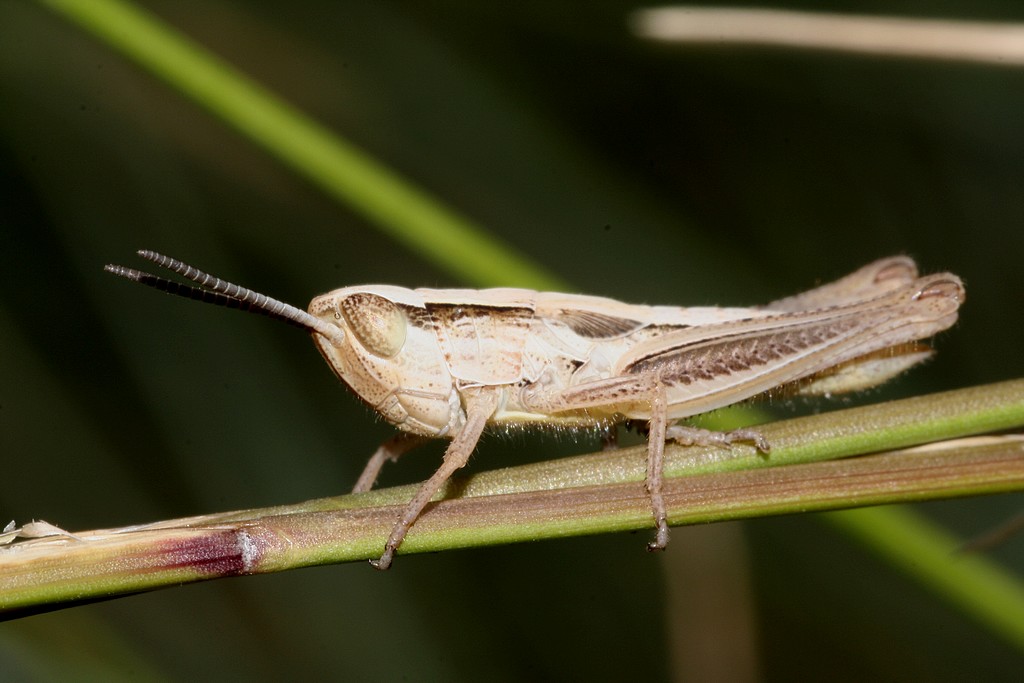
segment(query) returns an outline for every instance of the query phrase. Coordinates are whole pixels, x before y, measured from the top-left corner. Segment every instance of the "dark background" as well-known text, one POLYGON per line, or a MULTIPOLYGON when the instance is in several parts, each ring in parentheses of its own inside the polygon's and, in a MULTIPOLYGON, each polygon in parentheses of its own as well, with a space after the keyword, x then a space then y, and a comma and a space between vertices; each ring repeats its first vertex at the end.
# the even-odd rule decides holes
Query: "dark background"
MULTIPOLYGON (((648 303, 744 305, 791 294, 888 254, 910 253, 929 271, 948 269, 963 276, 970 296, 957 327, 939 338, 937 360, 866 398, 873 401, 1021 376, 1024 191, 1024 71, 1018 68, 718 46, 681 48, 645 43, 626 29, 630 2, 366 3, 211 0, 148 0, 140 4, 583 292, 648 303)), ((137 66, 32 1, 3 0, 0 14, 0 521, 41 519, 75 530, 299 501, 347 491, 373 448, 392 432, 340 387, 303 334, 264 319, 178 301, 121 282, 101 271, 108 261, 136 265, 135 248, 153 248, 303 307, 314 294, 345 285, 382 281, 409 286, 463 286, 325 195, 137 66)), ((643 552, 644 534, 618 535, 401 558, 387 575, 357 563, 182 587, 0 624, 0 671, 6 680, 93 677, 279 679, 299 674, 337 679, 655 679, 739 675, 751 625, 758 675, 773 680, 1015 679, 1019 653, 815 518, 800 516, 676 531, 671 549, 659 557, 643 552), (726 668, 700 670, 702 658, 726 668)), ((965 538, 988 529, 1019 510, 1019 495, 918 506, 921 511, 965 538)), ((829 3, 834 8, 1021 22, 1024 12, 1016 3, 829 3)), ((532 436, 487 441, 471 466, 479 469, 593 448, 532 436)), ((423 479, 437 464, 439 444, 385 472, 384 485, 423 479)), ((991 554, 1010 567, 1024 567, 1024 544, 1018 536, 991 554)), ((771 406, 782 416, 847 402, 771 406)))

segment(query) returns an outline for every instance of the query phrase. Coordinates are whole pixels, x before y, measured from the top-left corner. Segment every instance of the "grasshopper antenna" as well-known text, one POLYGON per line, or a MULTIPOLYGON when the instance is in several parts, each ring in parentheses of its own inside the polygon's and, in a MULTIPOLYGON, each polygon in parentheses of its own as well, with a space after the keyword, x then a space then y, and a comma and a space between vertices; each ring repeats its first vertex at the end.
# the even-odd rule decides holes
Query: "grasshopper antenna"
POLYGON ((138 255, 144 259, 196 283, 198 288, 124 266, 109 264, 104 267, 105 271, 177 296, 264 315, 310 331, 331 339, 337 338, 341 333, 339 329, 299 308, 208 274, 180 261, 149 250, 139 250, 138 255))

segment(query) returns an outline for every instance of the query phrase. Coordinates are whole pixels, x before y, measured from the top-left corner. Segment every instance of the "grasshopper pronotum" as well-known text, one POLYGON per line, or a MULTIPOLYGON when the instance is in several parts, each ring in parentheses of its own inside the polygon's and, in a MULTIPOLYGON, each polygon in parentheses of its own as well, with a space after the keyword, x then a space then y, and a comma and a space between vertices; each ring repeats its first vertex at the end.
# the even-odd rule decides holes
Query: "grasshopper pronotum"
POLYGON ((308 312, 209 275, 176 260, 145 250, 138 255, 197 284, 196 288, 122 266, 107 265, 110 272, 177 295, 261 313, 307 329, 330 367, 356 394, 402 432, 373 454, 354 490, 370 490, 383 464, 431 437, 451 438, 441 466, 420 488, 398 520, 375 567, 386 570, 407 533, 434 494, 469 459, 486 425, 524 425, 611 428, 622 422, 646 424, 648 447, 646 483, 657 532, 649 549, 664 549, 670 536, 662 490, 664 448, 667 438, 689 444, 723 444, 745 439, 766 453, 770 446, 757 431, 712 432, 675 424, 677 420, 720 408, 786 386, 801 394, 829 394, 866 388, 881 383, 929 356, 932 351, 916 342, 952 326, 965 293, 959 278, 947 272, 919 278, 914 261, 903 256, 879 260, 833 283, 756 308, 682 307, 631 305, 604 298, 516 289, 460 290, 407 289, 386 284, 343 288, 312 299, 308 312))

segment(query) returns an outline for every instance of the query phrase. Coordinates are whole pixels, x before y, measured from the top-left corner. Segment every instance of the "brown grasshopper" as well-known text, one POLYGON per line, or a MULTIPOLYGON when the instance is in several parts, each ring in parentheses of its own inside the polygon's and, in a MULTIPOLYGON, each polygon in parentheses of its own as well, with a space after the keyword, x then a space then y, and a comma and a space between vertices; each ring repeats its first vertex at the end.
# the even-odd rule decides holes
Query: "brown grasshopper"
POLYGON ((384 284, 342 288, 312 299, 308 312, 212 276, 176 260, 145 250, 138 255, 199 285, 194 287, 121 266, 105 266, 110 272, 177 295, 261 313, 307 329, 330 367, 358 396, 403 432, 373 454, 354 490, 370 490, 382 466, 428 438, 451 438, 440 468, 419 489, 398 520, 375 567, 386 570, 408 532, 436 492, 468 460, 487 425, 565 426, 610 429, 623 422, 644 424, 648 433, 647 484, 657 534, 649 549, 664 549, 670 534, 662 491, 665 442, 670 439, 687 444, 726 444, 745 439, 766 453, 770 445, 754 429, 714 432, 676 424, 677 420, 720 408, 785 386, 800 394, 832 394, 875 386, 928 357, 932 351, 916 342, 952 326, 965 295, 960 278, 947 272, 919 278, 914 261, 903 256, 879 260, 833 283, 756 308, 682 307, 632 305, 605 298, 517 289, 456 290, 408 289, 384 284))

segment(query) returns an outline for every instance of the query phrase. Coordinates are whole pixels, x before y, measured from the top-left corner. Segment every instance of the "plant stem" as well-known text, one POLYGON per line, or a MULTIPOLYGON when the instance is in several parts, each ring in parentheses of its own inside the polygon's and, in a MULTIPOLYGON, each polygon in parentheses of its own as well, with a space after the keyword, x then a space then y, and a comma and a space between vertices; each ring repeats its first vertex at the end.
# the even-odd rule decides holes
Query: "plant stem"
MULTIPOLYGON (((1013 436, 947 442, 930 448, 845 458, 851 455, 876 451, 884 441, 898 446, 929 441, 929 432, 945 439, 1024 424, 1024 379, 763 425, 762 431, 774 446, 768 458, 742 446, 731 449, 669 447, 665 497, 673 525, 728 520, 768 515, 1024 490, 1024 442, 1013 436)), ((415 486, 310 501, 297 505, 204 516, 126 528, 57 535, 13 543, 0 551, 0 611, 127 593, 200 580, 377 557, 396 517, 415 486)), ((401 551, 409 553, 645 528, 653 524, 644 485, 644 447, 637 447, 488 472, 450 483, 413 529, 401 551)))

